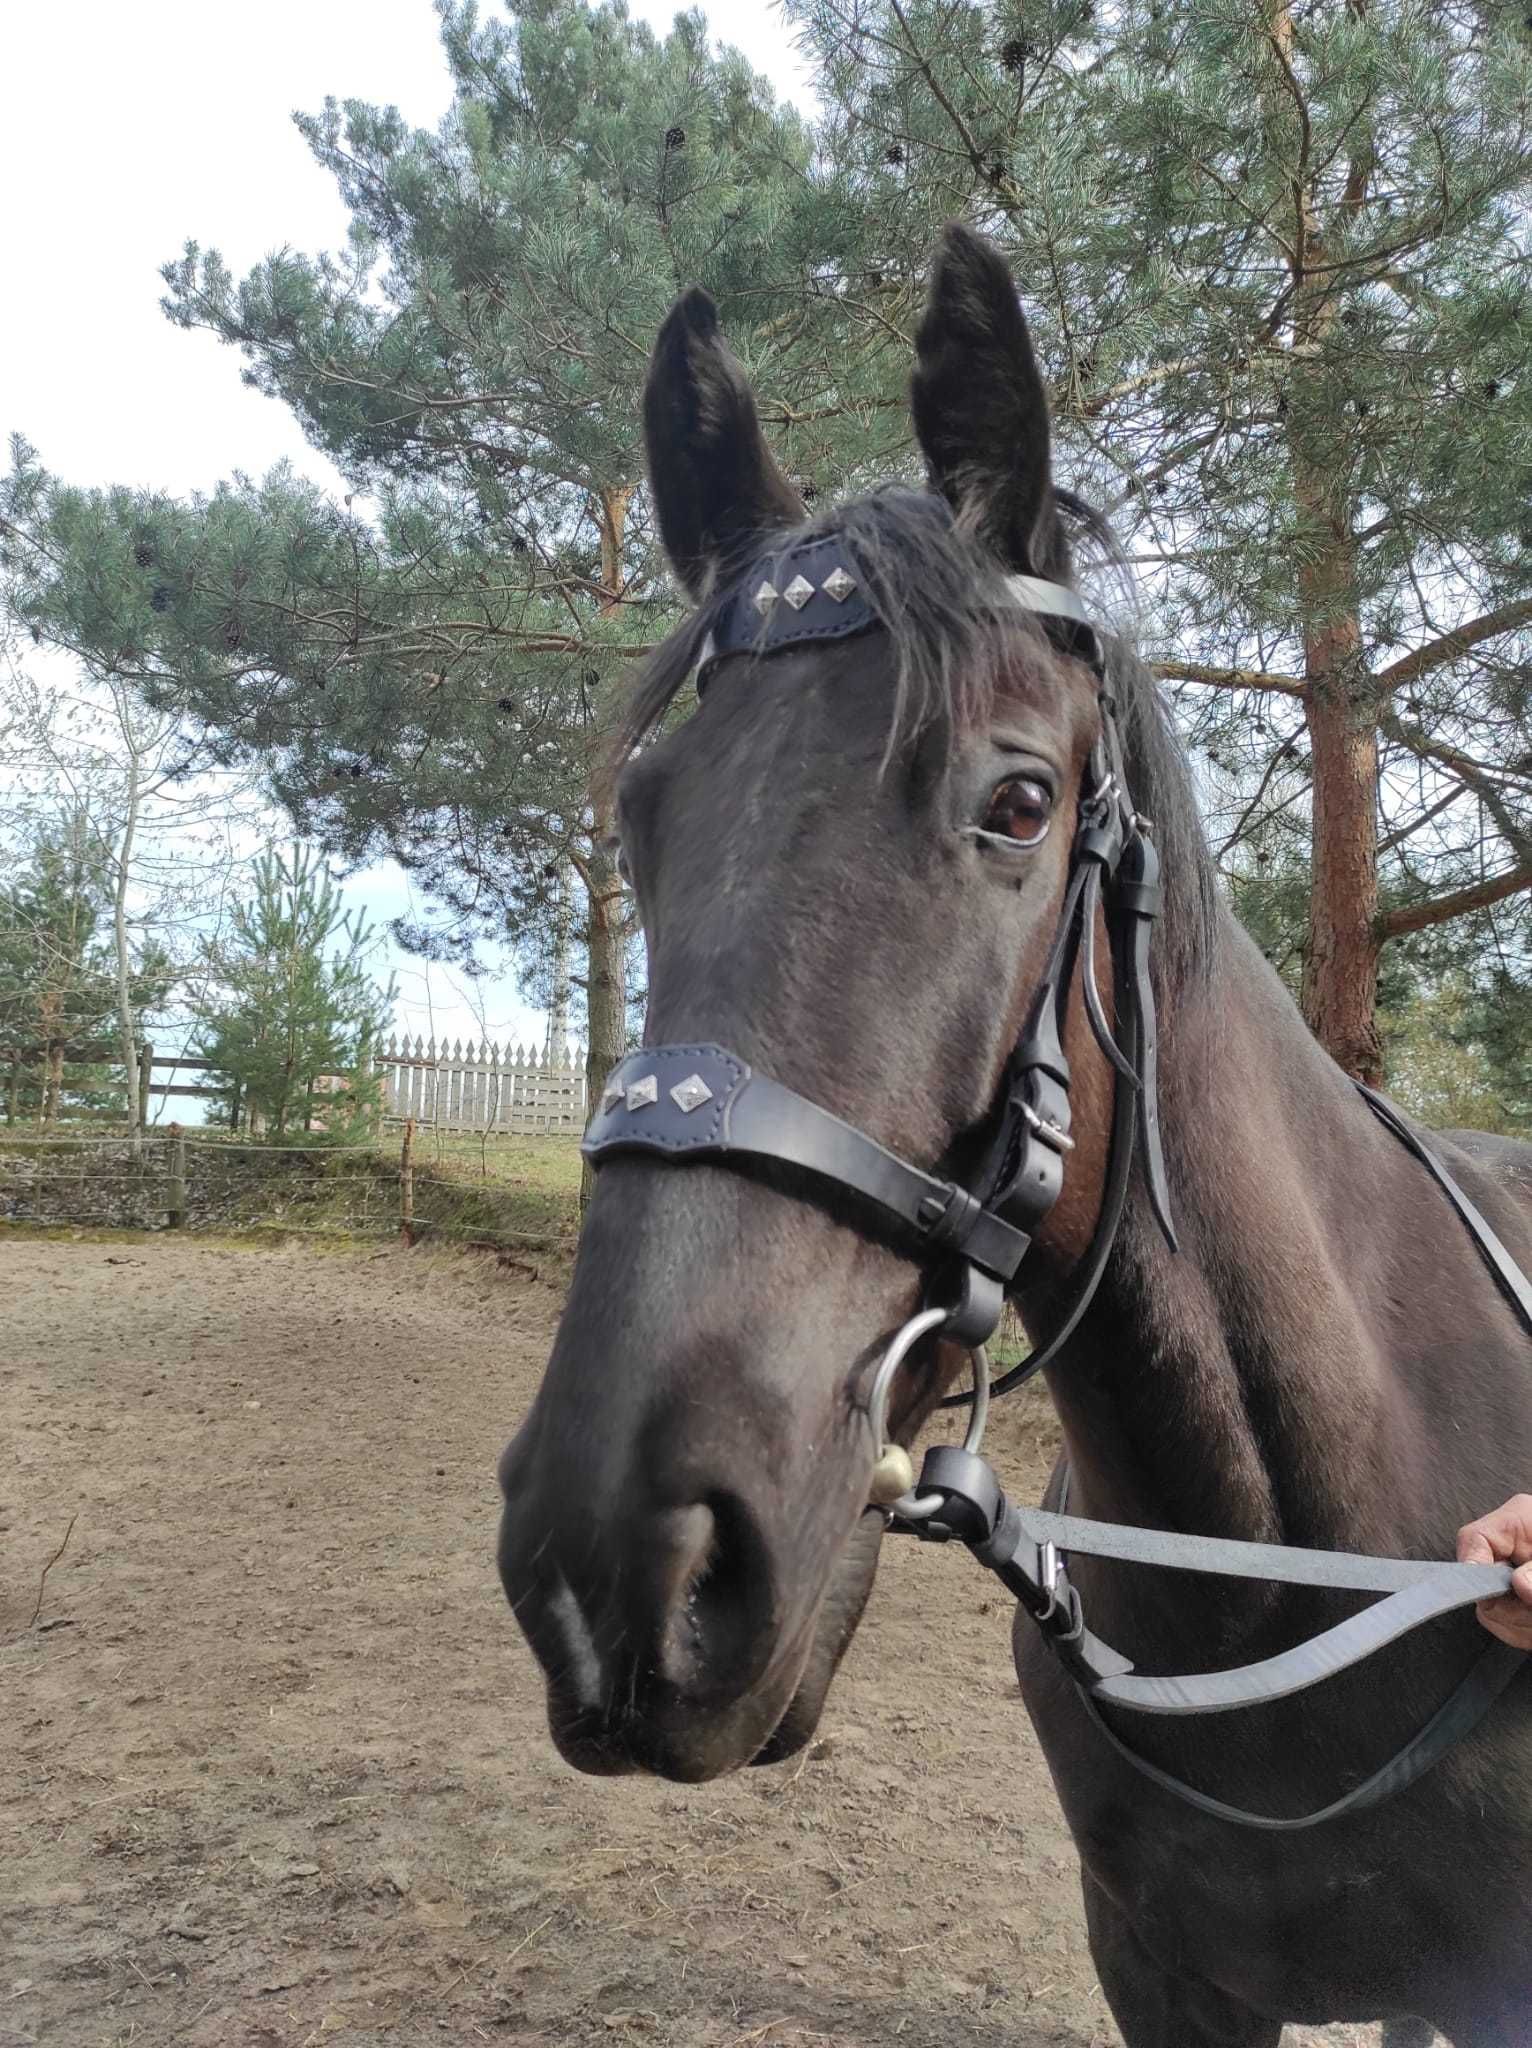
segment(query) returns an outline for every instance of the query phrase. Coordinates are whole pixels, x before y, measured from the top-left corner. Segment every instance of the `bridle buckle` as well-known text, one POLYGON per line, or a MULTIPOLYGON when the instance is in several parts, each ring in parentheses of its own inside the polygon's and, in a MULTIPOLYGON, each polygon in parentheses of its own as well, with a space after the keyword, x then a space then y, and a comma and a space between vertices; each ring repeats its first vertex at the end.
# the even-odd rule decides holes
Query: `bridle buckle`
POLYGON ((1039 1139, 1061 1155, 1074 1151, 1076 1142, 1059 1123, 1041 1116, 1030 1104, 1022 1103, 1020 1107, 1022 1117, 1027 1126, 1039 1139))
POLYGON ((1033 1619, 1061 1645, 1073 1643, 1083 1634, 1084 1622, 1079 1594, 1068 1578, 1060 1553, 1052 1540, 1045 1539, 1037 1545, 1036 1583, 1044 1604, 1031 1609, 1033 1619))

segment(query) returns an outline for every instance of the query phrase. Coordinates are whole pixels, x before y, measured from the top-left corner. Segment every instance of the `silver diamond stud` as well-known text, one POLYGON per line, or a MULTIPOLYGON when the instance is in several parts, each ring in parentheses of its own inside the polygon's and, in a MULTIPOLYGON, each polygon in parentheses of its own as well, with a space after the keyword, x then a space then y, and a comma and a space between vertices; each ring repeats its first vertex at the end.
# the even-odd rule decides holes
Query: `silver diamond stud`
POLYGON ((671 1097, 684 1114, 688 1115, 713 1098, 713 1092, 700 1075, 695 1073, 672 1087, 669 1091, 671 1097))
POLYGON ((608 1110, 624 1099, 624 1090, 620 1083, 609 1082, 603 1092, 601 1099, 602 1110, 608 1110))
POLYGON ((779 594, 774 585, 769 581, 763 581, 753 595, 752 602, 759 615, 765 617, 777 601, 779 594))
POLYGON ((821 587, 836 603, 842 603, 857 587, 856 582, 842 566, 837 566, 825 580, 821 587))
POLYGON ((658 1098, 658 1083, 655 1075, 650 1074, 629 1086, 626 1092, 626 1108, 630 1113, 642 1107, 655 1104, 658 1098))
POLYGON ((781 593, 788 603, 796 610, 800 610, 815 595, 815 586, 800 574, 781 593))

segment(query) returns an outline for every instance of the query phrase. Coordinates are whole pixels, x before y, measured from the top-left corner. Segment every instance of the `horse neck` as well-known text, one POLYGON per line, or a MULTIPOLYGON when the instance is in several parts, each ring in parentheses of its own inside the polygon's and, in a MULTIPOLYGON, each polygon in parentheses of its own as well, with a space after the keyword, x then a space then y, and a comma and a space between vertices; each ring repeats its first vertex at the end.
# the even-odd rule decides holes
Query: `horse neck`
MULTIPOLYGON (((1161 1110, 1181 1252, 1171 1255, 1136 1195, 1095 1306, 1050 1378, 1072 1476, 1072 1508, 1099 1517, 1261 1540, 1368 1547, 1398 1539, 1389 1500, 1390 1443, 1405 1425, 1386 1345, 1384 1190, 1398 1161, 1349 1082, 1313 1042, 1285 991, 1233 920, 1226 919, 1209 981, 1173 999, 1162 1035, 1161 1110)), ((1044 1301, 1035 1334, 1047 1335, 1049 1302, 1044 1301)))

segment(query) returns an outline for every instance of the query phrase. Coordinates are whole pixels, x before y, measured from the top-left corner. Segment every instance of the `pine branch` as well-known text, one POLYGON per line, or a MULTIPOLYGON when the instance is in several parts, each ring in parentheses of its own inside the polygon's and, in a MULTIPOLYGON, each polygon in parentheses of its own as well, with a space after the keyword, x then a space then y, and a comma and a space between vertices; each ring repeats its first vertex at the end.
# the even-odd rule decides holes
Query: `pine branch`
POLYGON ((1473 790, 1511 851, 1519 860, 1532 858, 1532 833, 1508 805, 1501 778, 1513 780, 1508 771, 1493 769, 1398 718, 1393 712, 1385 712, 1380 720, 1380 729, 1421 760, 1428 760, 1460 777, 1461 784, 1473 790))
POLYGON ((1236 668, 1222 669, 1203 664, 1165 661, 1151 664, 1152 672, 1161 679, 1197 683, 1217 688, 1280 694, 1306 701, 1308 685, 1300 678, 1236 668))
POLYGON ((1433 803, 1406 823, 1399 826, 1379 841, 1376 850, 1379 858, 1404 844, 1438 816, 1458 802, 1464 796, 1464 784, 1455 783, 1433 803))
POLYGON ((1392 692, 1449 663, 1475 645, 1532 622, 1532 596, 1517 601, 1465 623, 1396 661, 1378 673, 1376 680, 1379 689, 1392 692))
POLYGON ((1478 760, 1447 742, 1437 739, 1390 710, 1385 710, 1379 717, 1379 729, 1418 758, 1430 760, 1477 788, 1492 787, 1500 780, 1527 783, 1527 776, 1516 771, 1478 760))
MULTIPOLYGON (((1217 849, 1214 856, 1215 864, 1220 867, 1229 854, 1247 835, 1265 798, 1269 788, 1284 761, 1292 759, 1285 746, 1274 752, 1263 773, 1257 788, 1232 830, 1217 849)), ((1290 796, 1277 806, 1278 812, 1293 800, 1290 796)))
POLYGON ((899 0, 889 0, 890 8, 904 36, 906 51, 959 138, 974 171, 993 193, 1008 215, 1014 214, 1022 197, 1008 174, 994 175, 977 140, 969 128, 961 112, 937 79, 933 65, 917 45, 908 20, 899 0))
POLYGON ((1381 916, 1376 927, 1380 938, 1386 940, 1448 922, 1458 917, 1490 906, 1522 891, 1532 889, 1532 862, 1526 862, 1484 882, 1415 904, 1400 907, 1381 916))

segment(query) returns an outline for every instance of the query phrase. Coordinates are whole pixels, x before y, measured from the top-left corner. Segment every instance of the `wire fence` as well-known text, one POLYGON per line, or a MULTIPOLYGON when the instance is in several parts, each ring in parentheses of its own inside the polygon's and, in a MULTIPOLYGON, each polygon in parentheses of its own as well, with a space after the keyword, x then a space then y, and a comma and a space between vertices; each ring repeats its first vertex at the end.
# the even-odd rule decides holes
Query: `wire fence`
MULTIPOLYGON (((396 1147, 284 1146, 179 1132, 74 1136, 16 1136, 0 1130, 0 1227, 202 1231, 226 1234, 273 1232, 285 1235, 458 1243, 559 1253, 571 1247, 576 1226, 577 1151, 568 1139, 543 1139, 531 1173, 513 1174, 503 1183, 492 1177, 493 1148, 473 1146, 473 1158, 457 1157, 407 1124, 396 1147)), ((527 1166, 525 1142, 516 1163, 527 1166)))

